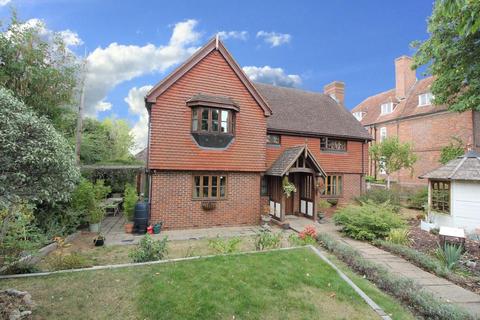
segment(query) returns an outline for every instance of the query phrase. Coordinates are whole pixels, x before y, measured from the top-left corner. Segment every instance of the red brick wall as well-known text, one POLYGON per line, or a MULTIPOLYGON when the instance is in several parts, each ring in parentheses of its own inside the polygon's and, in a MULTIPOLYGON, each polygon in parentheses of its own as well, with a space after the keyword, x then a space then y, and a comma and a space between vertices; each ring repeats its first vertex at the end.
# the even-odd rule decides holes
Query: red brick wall
POLYGON ((263 111, 219 52, 213 51, 196 65, 160 96, 152 107, 151 116, 151 129, 149 163, 150 169, 193 170, 258 171, 265 171, 265 164, 266 118, 263 111), (239 104, 240 110, 236 115, 236 135, 234 140, 226 150, 222 149, 218 150, 200 148, 191 136, 191 108, 186 106, 186 101, 197 93, 228 96, 239 104))
MULTIPOLYGON (((443 112, 431 115, 423 116, 392 122, 385 124, 377 124, 377 131, 375 139, 380 141, 380 127, 387 127, 387 137, 398 136, 401 142, 409 142, 413 144, 414 151, 418 157, 417 162, 414 167, 412 176, 409 170, 402 170, 397 174, 392 174, 392 180, 396 181, 403 186, 409 186, 413 187, 426 185, 427 181, 417 177, 442 165, 439 163, 441 148, 449 144, 453 135, 460 138, 466 144, 472 143, 473 135, 472 112, 457 113, 443 112)), ((378 177, 385 177, 379 174, 378 177)), ((373 175, 373 170, 369 173, 373 175)))
POLYGON ((161 171, 152 175, 151 218, 152 223, 163 221, 165 229, 204 228, 218 226, 254 225, 259 223, 261 214, 260 185, 260 173, 230 172, 226 173, 227 177, 227 199, 216 201, 216 209, 207 212, 201 208, 201 201, 192 199, 192 191, 193 185, 192 172, 184 171, 161 171))

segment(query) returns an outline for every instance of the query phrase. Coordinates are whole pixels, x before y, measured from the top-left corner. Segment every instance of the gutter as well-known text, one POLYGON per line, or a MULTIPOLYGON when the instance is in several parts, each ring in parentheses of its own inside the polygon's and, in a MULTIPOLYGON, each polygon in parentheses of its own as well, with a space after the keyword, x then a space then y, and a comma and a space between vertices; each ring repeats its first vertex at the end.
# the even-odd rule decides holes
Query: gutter
POLYGON ((340 135, 325 133, 318 133, 293 130, 277 129, 271 128, 267 128, 267 134, 271 133, 272 134, 280 134, 296 136, 303 136, 320 138, 321 137, 330 137, 339 138, 357 141, 370 141, 374 139, 371 137, 350 136, 346 135, 340 135))

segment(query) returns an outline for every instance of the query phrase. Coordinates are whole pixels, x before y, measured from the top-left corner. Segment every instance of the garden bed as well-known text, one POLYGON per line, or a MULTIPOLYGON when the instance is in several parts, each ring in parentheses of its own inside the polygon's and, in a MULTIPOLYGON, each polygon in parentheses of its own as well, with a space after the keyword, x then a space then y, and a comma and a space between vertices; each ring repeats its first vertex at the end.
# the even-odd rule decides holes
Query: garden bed
MULTIPOLYGON (((31 292, 38 305, 34 315, 40 318, 71 319, 83 318, 110 319, 273 319, 281 318, 288 319, 317 319, 320 313, 323 319, 377 319, 378 315, 372 310, 334 270, 321 260, 309 248, 292 250, 217 257, 172 263, 107 270, 91 271, 55 275, 44 277, 6 280, 0 283, 0 287, 13 287, 31 292)), ((395 305, 396 309, 402 316, 393 319, 410 319, 407 312, 395 305)))

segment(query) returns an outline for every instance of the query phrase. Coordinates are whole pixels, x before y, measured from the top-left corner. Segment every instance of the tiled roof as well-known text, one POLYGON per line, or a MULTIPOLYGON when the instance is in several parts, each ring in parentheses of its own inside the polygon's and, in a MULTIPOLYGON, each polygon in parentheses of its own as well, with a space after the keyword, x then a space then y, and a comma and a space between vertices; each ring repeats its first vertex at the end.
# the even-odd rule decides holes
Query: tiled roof
POLYGON ((395 95, 395 89, 392 89, 367 98, 354 108, 351 112, 362 112, 363 116, 361 122, 363 125, 367 125, 418 115, 447 110, 445 106, 432 105, 418 107, 418 97, 420 94, 430 92, 430 88, 434 78, 432 77, 427 77, 416 82, 409 91, 406 98, 402 100, 398 100, 395 95), (384 115, 381 115, 381 104, 389 102, 394 102, 394 109, 392 113, 384 115))
POLYGON ((322 93, 311 92, 295 89, 276 86, 258 83, 255 83, 255 87, 266 100, 272 110, 272 114, 267 120, 267 129, 300 133, 335 136, 362 139, 372 139, 369 134, 347 109, 340 105, 333 99, 329 96, 322 93))
POLYGON ((136 160, 141 162, 145 164, 146 164, 147 160, 148 153, 148 149, 146 146, 144 149, 140 151, 136 154, 134 156, 136 160))
POLYGON ((419 178, 437 179, 460 180, 465 180, 480 181, 480 154, 472 149, 464 155, 455 159, 440 167, 422 176, 419 178))
POLYGON ((324 170, 319 166, 318 162, 313 155, 308 149, 306 145, 299 145, 284 150, 266 172, 266 175, 278 176, 282 176, 287 173, 287 172, 303 152, 306 152, 311 160, 315 168, 315 171, 325 176, 324 170))

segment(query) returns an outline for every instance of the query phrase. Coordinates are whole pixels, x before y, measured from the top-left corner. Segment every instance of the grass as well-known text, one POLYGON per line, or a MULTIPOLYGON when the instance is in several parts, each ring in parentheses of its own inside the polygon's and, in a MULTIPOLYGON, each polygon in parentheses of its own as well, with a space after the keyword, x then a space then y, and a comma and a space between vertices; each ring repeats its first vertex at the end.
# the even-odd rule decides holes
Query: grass
MULTIPOLYGON (((378 317, 362 299, 327 265, 312 252, 306 248, 291 250, 232 256, 220 256, 212 258, 158 265, 54 275, 46 277, 5 280, 0 283, 1 288, 12 287, 30 292, 38 306, 36 313, 39 318, 72 319, 258 319, 317 319, 321 313, 323 319, 377 319, 378 317)), ((393 311, 395 303, 383 297, 382 301, 391 303, 393 311)))

